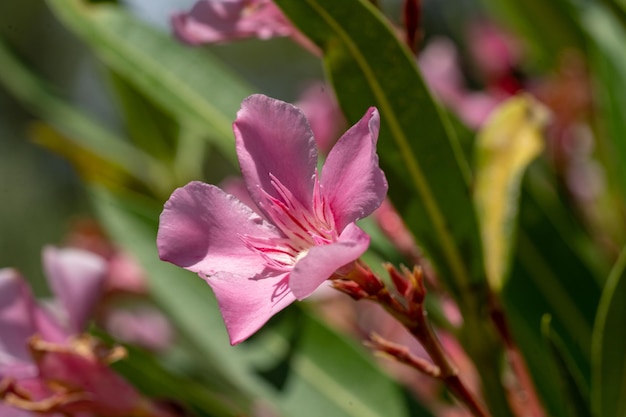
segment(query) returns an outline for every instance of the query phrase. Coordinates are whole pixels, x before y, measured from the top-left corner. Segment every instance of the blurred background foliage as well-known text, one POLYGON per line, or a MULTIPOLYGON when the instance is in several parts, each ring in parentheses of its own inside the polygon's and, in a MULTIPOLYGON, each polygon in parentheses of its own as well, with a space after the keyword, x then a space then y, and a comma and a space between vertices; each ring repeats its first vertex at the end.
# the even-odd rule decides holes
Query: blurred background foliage
MULTIPOLYGON (((497 416, 511 414, 501 391, 505 349, 488 324, 490 312, 483 306, 494 301, 509 322, 511 336, 524 358, 547 416, 624 416, 626 377, 612 371, 626 364, 624 324, 624 257, 619 255, 626 241, 626 53, 626 8, 620 0, 543 0, 423 1, 418 50, 444 35, 456 44, 466 89, 475 93, 493 87, 472 54, 471 26, 493 21, 510 31, 524 55, 506 68, 509 77, 496 86, 509 93, 528 89, 552 110, 543 155, 530 165, 528 175, 521 179, 527 160, 513 172, 504 200, 516 208, 499 236, 504 255, 495 281, 485 275, 478 228, 466 178, 479 177, 487 162, 474 158, 476 125, 472 126, 451 103, 445 103, 450 113, 442 116, 416 71, 386 25, 364 4, 350 11, 319 0, 349 31, 345 44, 330 42, 341 38, 325 20, 298 2, 276 1, 297 26, 326 52, 323 62, 287 39, 251 40, 191 49, 174 42, 169 34, 168 15, 191 7, 191 0, 130 0, 110 3, 113 8, 93 13, 74 1, 4 0, 0 5, 0 266, 15 266, 31 279, 38 294, 47 293, 40 265, 41 246, 62 243, 79 218, 97 216, 115 242, 131 251, 148 271, 153 296, 181 332, 180 347, 158 359, 140 353, 118 369, 149 395, 171 395, 201 415, 234 415, 255 408, 260 397, 289 415, 429 416, 413 396, 382 375, 354 340, 334 331, 308 309, 292 308, 244 345, 230 348, 208 286, 155 258, 154 237, 159 208, 174 188, 196 178, 215 184, 236 172, 230 126, 242 98, 256 91, 294 103, 309 82, 330 76, 344 113, 351 124, 369 104, 380 106, 383 122, 380 157, 391 183, 390 195, 466 318, 456 335, 479 366, 487 402, 497 416), (412 137, 425 136, 422 142, 411 141, 409 161, 427 168, 424 175, 447 222, 438 230, 429 213, 408 197, 422 193, 402 172, 408 157, 400 152, 402 136, 384 124, 396 116, 401 131, 412 137), (380 74, 397 71, 380 78, 385 97, 350 59, 335 59, 356 51, 380 74), (455 266, 438 231, 448 229, 461 263, 455 266), (433 157, 427 149, 446 142, 433 157), (378 385, 359 386, 363 380, 378 380, 378 385), (401 95, 407 84, 416 88, 401 95), (470 278, 465 282, 457 266, 470 278)), ((373 235, 373 249, 366 259, 373 265, 384 260, 408 262, 406 254, 394 249, 373 224, 364 224, 373 235)), ((510 116, 485 135, 518 135, 509 125, 528 127, 532 105, 519 116, 510 116)), ((402 1, 374 1, 393 24, 402 25, 402 1)), ((434 301, 431 312, 438 325, 445 328, 441 305, 434 301)))

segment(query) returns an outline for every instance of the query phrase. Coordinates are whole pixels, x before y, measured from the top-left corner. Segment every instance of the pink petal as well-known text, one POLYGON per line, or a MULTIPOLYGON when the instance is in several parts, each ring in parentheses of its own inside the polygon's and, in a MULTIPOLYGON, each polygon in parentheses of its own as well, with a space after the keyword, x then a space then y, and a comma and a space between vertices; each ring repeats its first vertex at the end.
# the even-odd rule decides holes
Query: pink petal
POLYGON ((103 258, 91 252, 78 249, 59 249, 52 247, 45 247, 43 253, 43 264, 50 286, 66 313, 70 328, 73 332, 78 333, 84 330, 96 303, 101 296, 107 269, 107 263, 103 258))
POLYGON ((446 38, 436 37, 428 43, 422 52, 419 57, 418 63, 423 77, 429 87, 443 103, 449 106, 453 106, 455 102, 465 94, 464 78, 460 68, 460 62, 458 50, 453 42, 446 38))
POLYGON ((237 152, 242 172, 252 199, 260 206, 265 199, 263 191, 280 200, 280 195, 271 184, 270 174, 277 178, 296 198, 301 204, 308 208, 311 206, 315 170, 317 161, 317 152, 311 129, 303 113, 293 105, 261 95, 253 95, 245 99, 233 125, 237 144, 237 152))
POLYGON ((67 335, 47 312, 38 306, 26 282, 15 269, 6 268, 0 270, 0 380, 7 376, 18 379, 34 377, 37 373, 36 367, 32 362, 28 342, 33 335, 38 334, 46 340, 58 342, 66 340, 67 335))
POLYGON ((274 315, 293 302, 295 298, 288 286, 287 273, 270 273, 264 277, 252 278, 247 275, 224 273, 219 273, 205 279, 207 283, 211 286, 216 296, 229 336, 232 345, 242 342, 254 333, 274 315))
POLYGON ((33 317, 36 308, 35 301, 26 283, 15 269, 0 269, 0 379, 10 373, 9 368, 30 362, 30 356, 27 345, 27 339, 38 331, 33 317))
POLYGON ((27 411, 1 404, 0 405, 0 416, 5 417, 33 417, 36 415, 31 412, 32 411, 27 411))
POLYGON ((126 416, 145 406, 139 393, 125 380, 111 369, 106 358, 99 356, 105 354, 104 345, 91 345, 81 339, 76 339, 70 344, 59 345, 36 342, 31 344, 34 351, 41 380, 46 381, 53 381, 68 389, 69 393, 84 393, 85 395, 72 399, 68 398, 68 402, 60 404, 56 407, 60 413, 71 415, 81 411, 91 411, 93 415, 114 416, 126 416))
POLYGON ((378 165, 378 157, 376 153, 376 145, 380 123, 378 111, 371 106, 359 122, 349 129, 339 140, 330 153, 323 167, 321 185, 335 219, 337 229, 340 231, 350 223, 369 215, 381 204, 387 192, 387 182, 383 172, 378 165))
POLYGON ((183 13, 175 14, 171 20, 175 35, 182 41, 194 45, 209 43, 221 43, 239 39, 256 37, 262 39, 268 39, 273 37, 288 36, 295 32, 295 29, 284 16, 278 7, 269 0, 223 0, 219 1, 211 0, 201 0, 196 3, 189 13, 183 13))
POLYGON ((240 236, 247 235, 263 238, 269 238, 281 236, 275 227, 264 221, 251 209, 231 195, 227 194, 217 187, 200 182, 192 182, 174 191, 161 214, 157 240, 158 251, 161 259, 195 272, 210 276, 223 271, 250 277, 259 274, 263 269, 263 259, 245 245, 240 236))
POLYGON ((327 279, 331 277, 334 272, 356 260, 367 250, 370 241, 369 236, 353 223, 347 225, 343 232, 339 237, 338 241, 328 245, 316 246, 312 247, 304 257, 297 262, 289 276, 289 286, 294 295, 300 300, 304 299, 310 295, 327 279))

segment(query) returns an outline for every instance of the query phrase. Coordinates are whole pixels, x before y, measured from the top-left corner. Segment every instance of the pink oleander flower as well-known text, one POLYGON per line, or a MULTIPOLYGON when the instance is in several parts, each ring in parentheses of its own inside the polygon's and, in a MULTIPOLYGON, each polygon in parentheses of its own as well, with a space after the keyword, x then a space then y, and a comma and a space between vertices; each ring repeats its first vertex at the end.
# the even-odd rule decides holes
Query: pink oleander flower
POLYGON ((44 268, 56 302, 53 309, 46 309, 35 300, 26 282, 16 270, 8 268, 0 269, 0 414, 4 417, 65 416, 93 417, 97 416, 118 417, 164 417, 170 415, 157 409, 124 380, 108 367, 110 361, 120 358, 120 348, 108 349, 91 336, 79 334, 84 330, 94 305, 101 293, 106 273, 106 262, 99 256, 82 250, 72 249, 58 249, 50 247, 44 250, 43 257, 44 268), (113 395, 117 401, 110 401, 113 395))
POLYGON ((379 115, 375 108, 368 109, 362 119, 344 134, 330 152, 319 176, 317 170, 317 152, 313 134, 303 113, 292 105, 261 95, 254 95, 245 99, 233 125, 236 139, 236 148, 243 177, 252 200, 261 214, 218 187, 200 182, 192 182, 174 192, 167 202, 161 215, 157 241, 160 258, 197 273, 211 286, 216 295, 232 345, 245 340, 275 314, 297 299, 301 300, 308 296, 337 271, 348 268, 368 249, 369 237, 354 222, 375 211, 385 197, 387 189, 386 179, 379 167, 375 149, 379 128, 379 115))
POLYGON ((485 121, 491 112, 507 95, 502 93, 487 91, 472 91, 467 88, 463 73, 459 70, 460 66, 457 48, 450 40, 443 38, 436 38, 430 42, 422 52, 418 60, 419 67, 426 82, 429 87, 441 101, 445 105, 457 114, 462 121, 472 128, 479 128, 485 121))
POLYGON ((191 45, 212 44, 219 44, 242 39, 256 38, 264 40, 276 37, 289 37, 315 54, 319 54, 319 49, 299 31, 295 27, 271 0, 199 0, 188 13, 177 13, 172 16, 171 22, 175 36, 183 42, 191 45))

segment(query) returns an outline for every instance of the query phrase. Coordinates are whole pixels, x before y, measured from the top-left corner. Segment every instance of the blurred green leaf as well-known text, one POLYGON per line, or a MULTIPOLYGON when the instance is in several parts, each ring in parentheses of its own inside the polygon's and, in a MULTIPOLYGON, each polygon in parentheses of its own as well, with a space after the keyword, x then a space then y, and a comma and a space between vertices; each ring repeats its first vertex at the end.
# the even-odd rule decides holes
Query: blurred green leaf
POLYGON ((485 263, 488 281, 493 290, 499 294, 508 273, 514 232, 517 223, 518 201, 522 177, 527 167, 539 154, 543 148, 542 131, 545 127, 548 117, 547 109, 531 97, 526 95, 520 95, 507 100, 495 110, 478 134, 476 145, 474 199, 481 229, 482 240, 484 247, 485 263))
POLYGON ((299 29, 324 50, 324 63, 345 114, 351 123, 358 121, 369 106, 377 106, 381 116, 381 129, 378 150, 390 186, 389 195, 409 228, 434 261, 441 277, 456 295, 464 294, 471 286, 480 287, 485 281, 479 233, 469 190, 470 171, 453 130, 432 98, 418 72, 414 57, 398 40, 393 29, 369 2, 356 0, 338 2, 331 0, 310 0, 295 2, 287 0, 276 0, 278 4, 299 29))
POLYGON ((568 406, 559 369, 548 355, 540 328, 542 317, 547 313, 552 317, 551 329, 562 342, 561 347, 578 369, 585 386, 590 385, 590 363, 591 329, 600 294, 600 279, 596 276, 604 271, 588 260, 589 256, 584 250, 590 239, 573 217, 565 204, 546 180, 545 166, 535 163, 524 180, 519 219, 518 242, 510 278, 506 283, 502 295, 505 309, 510 321, 515 341, 523 352, 539 393, 550 412, 559 416, 568 416, 568 406))
POLYGON ((622 92, 626 91, 626 60, 624 60, 624 44, 626 40, 626 30, 612 14, 600 5, 592 4, 585 8, 581 14, 584 24, 589 36, 590 63, 596 80, 595 86, 598 92, 600 111, 597 121, 604 129, 600 145, 606 147, 603 151, 603 156, 608 162, 605 167, 609 173, 609 180, 617 182, 616 186, 621 187, 622 198, 626 198, 626 117, 626 95, 622 92))
POLYGON ((606 283, 598 308, 593 331, 593 342, 591 398, 593 415, 597 417, 626 417, 626 282, 626 248, 625 246, 606 283))
MULTIPOLYGON (((27 68, 11 53, 9 49, 0 38, 0 81, 10 93, 26 107, 43 119, 63 136, 64 147, 71 147, 75 150, 64 149, 68 152, 87 152, 93 155, 110 166, 117 166, 123 171, 129 174, 158 193, 163 193, 172 187, 167 169, 158 161, 107 130, 90 117, 78 109, 72 106, 55 94, 50 87, 27 68)), ((50 140, 59 139, 58 135, 50 140)))
POLYGON ((48 4, 67 27, 71 29, 111 68, 160 106, 168 111, 184 124, 195 127, 209 138, 231 162, 235 163, 232 128, 232 122, 243 98, 251 93, 252 89, 205 51, 190 48, 179 43, 168 34, 158 31, 126 13, 118 6, 89 4, 79 0, 48 0, 48 4))
POLYGON ((534 66, 541 66, 545 68, 554 67, 564 51, 572 48, 582 50, 585 44, 582 30, 578 21, 578 16, 575 3, 570 0, 527 0, 523 1, 513 0, 481 0, 493 14, 494 18, 504 22, 508 27, 512 28, 520 35, 520 39, 525 42, 534 61, 534 66))
POLYGON ((146 395, 157 401, 170 401, 176 404, 181 404, 192 410, 200 416, 221 417, 232 417, 241 416, 247 408, 242 404, 234 403, 222 393, 213 392, 194 380, 178 375, 174 375, 163 367, 152 354, 127 345, 128 357, 112 364, 113 368, 122 375, 138 389, 146 395))
POLYGON ((541 328, 544 341, 548 346, 551 358, 554 362, 559 371, 560 379, 559 384, 564 392, 566 399, 564 403, 567 409, 567 415, 574 417, 591 417, 589 405, 589 387, 575 361, 569 355, 564 343, 555 331, 551 328, 551 317, 547 313, 542 319, 541 328))
POLYGON ((84 181, 101 185, 113 190, 125 189, 133 189, 146 191, 145 186, 121 165, 112 160, 106 159, 66 137, 55 129, 48 125, 40 122, 36 122, 31 126, 30 133, 35 143, 61 156, 71 163, 74 168, 79 174, 84 181))
POLYGON ((133 143, 145 152, 162 161, 170 162, 176 153, 177 146, 175 139, 178 133, 178 128, 170 116, 149 101, 138 91, 122 77, 114 71, 109 71, 109 78, 117 97, 120 110, 124 119, 126 130, 133 143))
POLYGON ((562 381, 559 369, 552 359, 540 331, 540 319, 542 312, 547 310, 540 308, 546 305, 542 302, 536 303, 534 298, 537 294, 526 286, 521 285, 514 289, 518 297, 533 301, 531 309, 528 303, 522 306, 518 304, 508 305, 506 309, 508 323, 512 331, 515 344, 523 355, 527 367, 532 377, 535 389, 543 405, 547 415, 554 417, 570 417, 567 401, 562 385, 562 381), (534 306, 538 304, 539 310, 534 306))
MULTIPOLYGON (((288 416, 309 417, 329 416, 338 417, 383 417, 408 416, 408 410, 398 386, 382 375, 371 356, 366 355, 362 347, 358 347, 332 331, 312 316, 308 316, 307 320, 302 323, 302 333, 297 342, 298 348, 293 355, 290 374, 285 390, 285 396, 281 399, 288 416)), ((412 417, 431 415, 423 409, 413 410, 412 417)))

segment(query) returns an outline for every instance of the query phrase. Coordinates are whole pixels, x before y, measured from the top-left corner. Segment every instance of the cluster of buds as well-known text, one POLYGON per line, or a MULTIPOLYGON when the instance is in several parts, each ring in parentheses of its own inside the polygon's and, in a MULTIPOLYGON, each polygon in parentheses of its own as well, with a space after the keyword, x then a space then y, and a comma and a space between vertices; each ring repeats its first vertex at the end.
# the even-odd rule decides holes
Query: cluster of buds
POLYGON ((389 263, 383 265, 387 272, 393 285, 393 293, 389 291, 384 282, 366 265, 358 260, 347 274, 336 273, 332 280, 332 286, 336 289, 345 293, 356 300, 367 299, 377 302, 407 327, 413 327, 420 321, 419 317, 423 314, 424 310, 423 306, 426 292, 424 284, 424 277, 421 267, 416 266, 411 270, 402 265, 399 270, 389 263))

